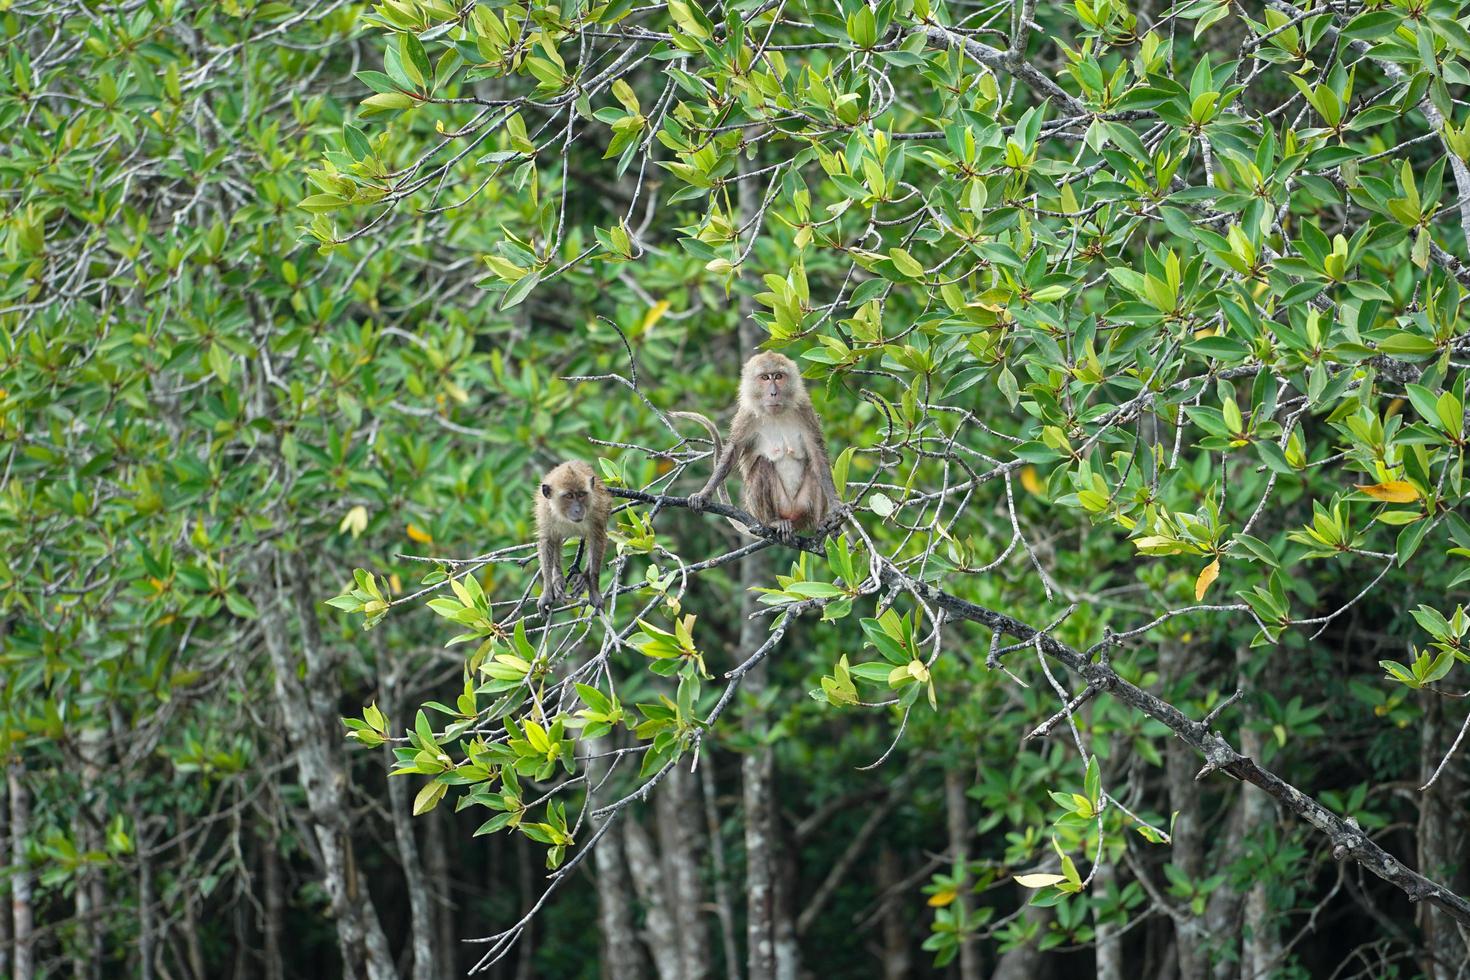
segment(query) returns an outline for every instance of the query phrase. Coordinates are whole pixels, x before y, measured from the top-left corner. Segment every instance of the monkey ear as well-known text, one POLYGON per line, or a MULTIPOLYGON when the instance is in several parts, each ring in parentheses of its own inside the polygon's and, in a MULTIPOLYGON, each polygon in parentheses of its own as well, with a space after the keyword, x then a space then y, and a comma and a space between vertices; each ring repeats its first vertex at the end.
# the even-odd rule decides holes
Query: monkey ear
POLYGON ((544 498, 550 499, 551 495, 551 491, 549 485, 543 482, 540 486, 540 492, 544 498))

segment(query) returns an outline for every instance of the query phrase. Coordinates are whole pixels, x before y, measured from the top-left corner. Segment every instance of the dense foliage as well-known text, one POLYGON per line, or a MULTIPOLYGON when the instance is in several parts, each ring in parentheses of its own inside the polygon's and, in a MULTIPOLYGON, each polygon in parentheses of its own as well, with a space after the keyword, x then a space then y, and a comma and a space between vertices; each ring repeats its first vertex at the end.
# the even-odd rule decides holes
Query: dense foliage
POLYGON ((284 976, 332 964, 375 977, 535 965, 551 976, 794 976, 805 950, 838 975, 1153 976, 1455 975, 1467 957, 1466 587, 1466 263, 1470 210, 1469 18, 1457 2, 1078 4, 669 0, 199 4, 138 0, 118 6, 18 2, 2 13, 0 295, 4 681, 9 968, 284 976), (822 417, 851 519, 792 548, 683 509, 712 466, 708 442, 669 411, 727 416, 739 362, 759 344, 798 358, 822 417), (564 457, 592 460, 620 499, 609 609, 535 613, 529 501, 540 473, 564 457))

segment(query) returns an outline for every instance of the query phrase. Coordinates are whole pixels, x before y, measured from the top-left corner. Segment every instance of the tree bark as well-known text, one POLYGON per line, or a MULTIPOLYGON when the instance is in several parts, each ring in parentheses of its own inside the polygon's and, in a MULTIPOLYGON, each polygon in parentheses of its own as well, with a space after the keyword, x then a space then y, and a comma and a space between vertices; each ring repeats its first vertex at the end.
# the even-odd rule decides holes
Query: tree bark
MULTIPOLYGON (((438 980, 438 969, 435 953, 435 918, 432 898, 420 859, 407 783, 404 778, 388 776, 388 783, 391 820, 410 907, 410 944, 413 955, 412 980, 438 980)), ((389 653, 380 638, 377 649, 379 660, 381 709, 388 719, 399 718, 401 670, 398 664, 388 665, 389 653)), ((390 745, 384 748, 385 760, 390 767, 396 763, 390 745)))
MULTIPOLYGON (((0 854, 7 860, 11 852, 9 794, 8 780, 0 780, 0 854)), ((11 914, 0 915, 0 977, 10 977, 10 967, 13 944, 12 927, 13 923, 11 914)), ((0 622, 0 639, 4 639, 5 627, 0 622)))
POLYGON ((282 946, 282 929, 285 905, 284 884, 277 841, 257 834, 261 852, 264 895, 262 931, 263 939, 263 955, 266 980, 284 980, 285 973, 282 946))
MULTIPOLYGON (((992 975, 992 980, 1035 980, 1040 975, 1043 956, 1033 941, 1023 945, 1015 947, 1002 954, 995 971, 992 975)), ((1025 921, 1038 927, 1036 935, 1041 935, 1054 914, 1050 908, 1027 905, 1022 916, 1025 921)), ((1033 894, 1030 890, 1017 887, 1021 902, 1029 902, 1033 894)))
POLYGON ((456 907, 451 889, 454 877, 448 852, 448 839, 452 837, 454 818, 452 809, 440 806, 431 813, 427 822, 426 859, 431 899, 435 908, 436 938, 437 947, 435 957, 440 977, 451 978, 461 976, 458 965, 458 942, 456 936, 456 907))
POLYGON ((396 980, 397 972, 374 907, 357 880, 355 857, 348 828, 347 771, 340 757, 338 734, 327 718, 336 713, 338 682, 320 638, 309 576, 299 553, 280 555, 274 563, 265 555, 256 573, 256 601, 267 652, 273 669, 274 694, 291 748, 294 752, 336 929, 345 977, 357 977, 365 970, 370 980, 396 980), (294 596, 306 671, 304 680, 299 676, 286 609, 294 596))
POLYGON ((659 860, 647 830, 632 814, 625 814, 622 819, 627 859, 633 882, 645 910, 645 943, 651 954, 658 977, 662 980, 681 980, 682 963, 675 920, 670 910, 659 860))
MULTIPOLYGON (((95 866, 85 863, 79 872, 74 897, 74 905, 79 936, 73 957, 73 980, 100 980, 104 943, 101 914, 105 899, 101 875, 95 866)), ((96 806, 97 784, 101 771, 101 758, 105 743, 105 730, 89 723, 78 735, 79 770, 81 782, 81 796, 73 822, 73 827, 78 850, 84 854, 102 850, 100 827, 106 817, 96 806)), ((91 683, 83 681, 84 694, 90 695, 91 683)))
POLYGON ((34 973, 33 946, 33 917, 31 883, 31 875, 26 847, 30 829, 30 801, 29 790, 25 783, 25 764, 17 755, 9 763, 7 773, 9 797, 11 842, 10 858, 12 871, 10 875, 14 952, 13 962, 14 968, 13 980, 32 980, 34 973))
MULTIPOLYGON (((1172 861, 1191 880, 1197 881, 1203 876, 1205 843, 1203 839, 1200 784, 1193 778, 1199 766, 1195 753, 1179 739, 1168 739, 1165 746, 1166 770, 1170 809, 1178 814, 1173 826, 1172 861)), ((1180 980, 1207 980, 1209 963, 1204 925, 1200 918, 1192 917, 1183 919, 1174 918, 1180 980)), ((1159 647, 1160 670, 1167 685, 1178 685, 1190 672, 1192 659, 1187 647, 1166 642, 1159 647)))
POLYGON ((710 972, 708 936, 704 913, 705 904, 700 871, 702 846, 699 820, 694 819, 696 808, 694 776, 681 766, 675 766, 655 792, 655 807, 657 815, 661 857, 671 916, 674 921, 680 962, 680 976, 686 980, 703 980, 710 972))
MULTIPOLYGON (((950 855, 953 866, 964 874, 964 882, 954 902, 959 919, 967 924, 970 920, 971 910, 968 876, 969 844, 972 828, 967 809, 967 781, 959 770, 950 768, 945 771, 944 788, 950 855)), ((958 960, 961 980, 981 980, 978 942, 972 937, 961 942, 958 960)))
POLYGON ((910 974, 911 958, 909 932, 903 913, 905 904, 901 897, 892 895, 893 889, 897 888, 903 877, 898 857, 895 851, 885 843, 880 850, 878 865, 878 894, 884 896, 881 915, 882 939, 881 965, 883 980, 907 980, 910 974))
MULTIPOLYGON (((602 941, 602 977, 606 980, 640 980, 645 974, 643 957, 640 950, 632 912, 632 899, 636 893, 630 881, 621 836, 610 830, 598 843, 593 853, 598 901, 598 917, 602 941)), ((588 743, 586 767, 588 785, 595 787, 602 784, 608 764, 600 755, 613 745, 611 737, 588 743)), ((592 817, 594 831, 599 830, 606 817, 592 817)))
MULTIPOLYGON (((1096 980, 1125 980, 1128 974, 1124 970, 1121 936, 1117 925, 1098 921, 1096 925, 1096 963, 1095 972, 1096 980)), ((1094 893, 1100 896, 1117 890, 1117 873, 1115 863, 1105 857, 1098 868, 1092 888, 1094 893)))
MULTIPOLYGON (((776 980, 775 879, 775 821, 773 794, 774 757, 770 745, 762 741, 767 721, 764 711, 753 705, 743 719, 744 729, 758 743, 742 757, 742 800, 745 819, 747 934, 747 980, 776 980)), ((764 640, 763 622, 750 619, 754 607, 752 587, 764 583, 765 551, 753 554, 742 563, 741 585, 742 589, 740 641, 735 663, 756 650, 764 640)), ((766 665, 763 661, 747 671, 742 685, 757 705, 766 688, 766 665)))
POLYGON ((722 826, 719 814, 712 758, 700 767, 701 786, 713 875, 713 888, 719 925, 725 977, 729 980, 740 980, 741 975, 738 946, 736 941, 734 909, 730 893, 728 873, 723 841, 722 826))
POLYGON ((789 829, 781 819, 780 809, 772 798, 771 809, 771 823, 774 829, 776 845, 773 855, 775 874, 774 936, 775 942, 775 963, 777 980, 799 980, 802 973, 797 907, 799 879, 799 849, 789 837, 789 829))
MULTIPOLYGON (((1464 798, 1465 782, 1462 757, 1447 764, 1433 785, 1421 792, 1419 822, 1416 830, 1419 871, 1458 893, 1464 893, 1467 874, 1466 850, 1467 842, 1465 814, 1456 801, 1464 798)), ((1422 965, 1425 975, 1433 980, 1448 980, 1463 977, 1467 956, 1466 942, 1453 919, 1442 910, 1425 903, 1418 910, 1419 924, 1424 936, 1425 960, 1422 965)), ((1426 690, 1422 696, 1420 785, 1428 782, 1458 731, 1458 726, 1445 725, 1444 696, 1426 690)))
MULTIPOLYGON (((1258 880, 1246 891, 1241 910, 1242 923, 1239 930, 1241 949, 1239 977, 1243 980, 1266 980, 1272 970, 1279 966, 1282 953, 1274 917, 1271 912, 1266 883, 1258 880)), ((1272 798, 1257 786, 1242 782, 1240 793, 1240 841, 1262 841, 1279 822, 1272 798)), ((1265 738, 1248 723, 1240 727, 1241 751, 1252 758, 1263 758, 1265 738)), ((1243 645, 1237 652, 1237 665, 1241 672, 1241 686, 1247 685, 1245 670, 1251 659, 1251 651, 1243 645)), ((1242 716, 1249 722, 1258 714, 1254 699, 1247 697, 1242 703, 1242 716)), ((1230 835, 1229 839, 1237 839, 1237 835, 1230 835)))

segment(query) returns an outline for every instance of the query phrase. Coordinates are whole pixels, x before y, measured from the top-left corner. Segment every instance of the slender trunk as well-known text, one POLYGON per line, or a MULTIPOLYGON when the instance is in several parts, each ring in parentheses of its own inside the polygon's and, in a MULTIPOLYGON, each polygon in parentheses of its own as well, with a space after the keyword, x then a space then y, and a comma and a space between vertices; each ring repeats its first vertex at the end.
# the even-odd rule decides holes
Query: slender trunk
MULTIPOLYGON (((1116 923, 1096 921, 1096 980, 1124 980, 1127 975, 1124 969, 1121 934, 1116 923)), ((1100 897, 1117 891, 1117 876, 1116 865, 1105 856, 1097 871, 1092 888, 1094 893, 1100 897)))
MULTIPOLYGON (((189 971, 194 980, 205 980, 208 975, 201 939, 195 892, 191 881, 181 881, 180 896, 182 903, 184 948, 189 971)), ((176 810, 176 825, 182 830, 190 824, 187 816, 181 808, 176 810)))
POLYGON ((734 907, 731 899, 721 823, 718 808, 713 759, 709 757, 700 769, 702 795, 714 878, 713 889, 715 896, 717 917, 720 924, 721 944, 724 963, 724 974, 728 980, 740 980, 741 975, 735 929, 734 907))
POLYGON ((25 783, 24 762, 17 756, 11 760, 7 772, 9 796, 11 841, 11 896, 14 948, 14 969, 13 980, 32 980, 34 973, 33 950, 33 918, 31 880, 26 846, 29 835, 30 807, 29 790, 25 783))
POLYGON ((696 809, 694 776, 681 766, 676 766, 656 790, 655 799, 662 864, 670 900, 670 912, 675 925, 680 961, 680 976, 686 980, 701 980, 710 974, 709 949, 701 869, 703 844, 699 821, 691 819, 696 809))
POLYGON ((645 943, 652 957, 659 980, 681 980, 682 965, 676 923, 670 909, 662 873, 652 840, 645 827, 632 814, 622 817, 626 854, 632 879, 645 911, 645 943))
POLYGON ((891 894, 903 878, 897 853, 885 843, 880 850, 878 866, 878 894, 883 895, 881 916, 882 930, 882 975, 885 980, 907 980, 911 968, 910 932, 904 917, 905 902, 891 894))
POLYGON ((284 980, 285 973, 282 945, 282 934, 285 906, 284 885, 278 841, 257 836, 260 847, 264 884, 263 921, 261 925, 265 980, 284 980))
POLYGON ((780 818, 780 812, 773 799, 771 804, 773 825, 777 844, 773 857, 775 864, 774 946, 777 980, 798 980, 802 973, 797 908, 799 878, 798 857, 799 851, 780 818))
POLYGON ((430 895, 435 907, 436 939, 437 948, 435 954, 440 976, 450 978, 459 976, 455 915, 456 911, 451 885, 454 879, 448 849, 448 841, 453 838, 453 812, 450 808, 441 806, 432 811, 427 822, 426 861, 430 885, 430 895))
MULTIPOLYGON (((1242 904, 1240 975, 1241 980, 1265 980, 1280 963, 1282 952, 1264 881, 1257 880, 1249 888, 1242 904)), ((1240 789, 1241 828, 1239 839, 1258 842, 1267 840, 1278 821, 1275 807, 1270 796, 1252 784, 1242 783, 1240 789)), ((1265 745, 1264 735, 1250 724, 1241 724, 1239 735, 1242 753, 1254 759, 1261 760, 1265 745)), ((1237 651, 1237 664, 1241 671, 1244 685, 1244 672, 1251 659, 1251 650, 1243 647, 1237 651)), ((1258 714, 1255 699, 1247 698, 1243 703, 1242 714, 1248 721, 1258 714)))
MULTIPOLYGON (((516 840, 518 876, 521 895, 520 905, 524 907, 535 901, 536 891, 534 883, 535 873, 528 838, 519 835, 516 840)), ((535 938, 532 930, 534 918, 527 925, 520 942, 520 953, 515 974, 516 980, 532 980, 534 973, 532 956, 535 948, 535 938)))
POLYGON ((320 637, 309 576, 300 554, 288 554, 274 562, 264 555, 256 574, 256 604, 261 612, 261 627, 273 671, 274 694, 289 742, 294 753, 320 861, 320 869, 335 921, 344 977, 357 977, 365 970, 370 980, 396 980, 397 972, 374 907, 357 878, 355 857, 348 828, 347 769, 340 756, 339 737, 327 718, 336 714, 338 679, 320 637), (306 670, 305 680, 300 677, 286 610, 294 597, 306 670))
MULTIPOLYGON (((101 874, 95 866, 84 864, 78 878, 74 899, 79 934, 73 962, 74 980, 100 980, 104 943, 101 914, 105 899, 101 874)), ((99 828, 106 819, 97 803, 98 787, 106 741, 106 730, 98 724, 87 724, 79 734, 77 742, 81 785, 81 798, 73 825, 78 848, 84 853, 100 851, 103 845, 99 828)), ((84 697, 90 697, 93 689, 90 680, 83 680, 84 697)))
MULTIPOLYGON (((1034 943, 1029 942, 1006 951, 1000 958, 991 980, 1034 980, 1041 975, 1043 956, 1034 943)), ((1045 927, 1052 917, 1053 909, 1027 905, 1022 915, 1023 920, 1034 927, 1034 935, 1041 936, 1045 934, 1045 927)), ((1019 889, 1020 902, 1028 902, 1033 895, 1029 890, 1019 889)))
MULTIPOLYGON (((621 835, 610 830, 599 842, 592 853, 595 864, 599 923, 602 941, 602 980, 639 980, 645 973, 633 917, 632 900, 635 894, 624 858, 621 835)), ((608 766, 607 760, 599 757, 613 745, 612 738, 603 738, 588 744, 586 767, 588 785, 594 787, 602 785, 608 766)), ((595 832, 606 818, 593 817, 595 832)))
MULTIPOLYGON (((388 783, 391 820, 410 907, 410 943, 413 955, 412 980, 437 980, 438 973, 434 946, 435 932, 432 899, 420 859, 407 783, 403 778, 388 776, 388 783)), ((389 719, 398 717, 401 671, 399 665, 385 666, 389 657, 386 645, 380 641, 378 647, 380 678, 381 709, 389 719)), ((384 749, 386 763, 391 767, 395 762, 390 745, 384 749)))
MULTIPOLYGON (((1465 787, 1464 767, 1453 760, 1443 770, 1434 784, 1421 793, 1417 838, 1419 871, 1463 894, 1467 872, 1465 857, 1467 844, 1466 817, 1456 801, 1463 798, 1465 787)), ((1424 935, 1425 962, 1421 965, 1425 975, 1433 980, 1459 980, 1464 974, 1467 952, 1466 940, 1450 916, 1426 902, 1418 906, 1419 923, 1424 935)), ((1445 699, 1437 693, 1425 691, 1422 703, 1420 784, 1426 783, 1434 773, 1458 730, 1458 726, 1446 726, 1444 712, 1445 699)))
MULTIPOLYGON (((1193 777, 1199 766, 1196 754, 1180 739, 1168 739, 1165 746, 1166 770, 1170 809, 1178 814, 1173 826, 1172 861, 1190 880, 1197 881, 1203 877, 1205 844, 1202 829, 1202 804, 1200 786, 1193 777)), ((1203 921, 1198 918, 1175 920, 1177 939, 1177 954, 1181 980, 1206 980, 1209 962, 1203 921)), ((1191 670, 1191 658, 1187 647, 1164 642, 1160 649, 1160 669, 1167 684, 1178 685, 1191 670)))
MULTIPOLYGON (((945 771, 944 788, 950 855, 955 870, 963 875, 964 884, 954 902, 956 913, 961 923, 970 923, 971 905, 968 892, 969 878, 967 867, 969 858, 968 848, 972 827, 967 810, 967 781, 959 770, 950 768, 945 771)), ((961 942, 958 960, 961 980, 981 980, 978 942, 973 938, 966 938, 961 942)))
MULTIPOLYGON (((8 859, 11 854, 9 792, 8 780, 0 780, 0 850, 1 860, 8 859)), ((10 977, 11 952, 13 944, 12 927, 12 915, 0 915, 0 977, 10 977)), ((8 895, 10 891, 10 882, 6 879, 0 893, 8 895)), ((5 626, 0 623, 0 640, 5 636, 5 626)))
MULTIPOLYGON (((774 756, 770 745, 763 740, 767 718, 758 705, 766 686, 766 665, 763 661, 746 672, 743 685, 753 702, 744 719, 745 732, 757 742, 742 758, 742 793, 745 822, 747 933, 747 980, 776 980, 775 933, 775 832, 773 785, 774 756)), ((742 595, 740 639, 737 662, 758 648, 764 638, 763 623, 750 618, 754 604, 750 588, 764 582, 765 552, 758 552, 743 561, 741 579, 742 595)))

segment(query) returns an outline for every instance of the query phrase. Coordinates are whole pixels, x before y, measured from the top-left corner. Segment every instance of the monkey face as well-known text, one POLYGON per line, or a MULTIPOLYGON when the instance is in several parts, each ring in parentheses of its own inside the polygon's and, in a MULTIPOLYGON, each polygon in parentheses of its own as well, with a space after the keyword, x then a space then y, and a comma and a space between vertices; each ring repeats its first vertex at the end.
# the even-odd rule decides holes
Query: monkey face
POLYGON ((558 494, 556 502, 564 518, 570 522, 577 523, 581 522, 587 514, 589 493, 586 489, 569 489, 558 494))
POLYGON ((758 355, 748 363, 746 374, 747 396, 751 402, 769 414, 779 414, 791 406, 797 398, 801 383, 793 362, 780 354, 758 355))

